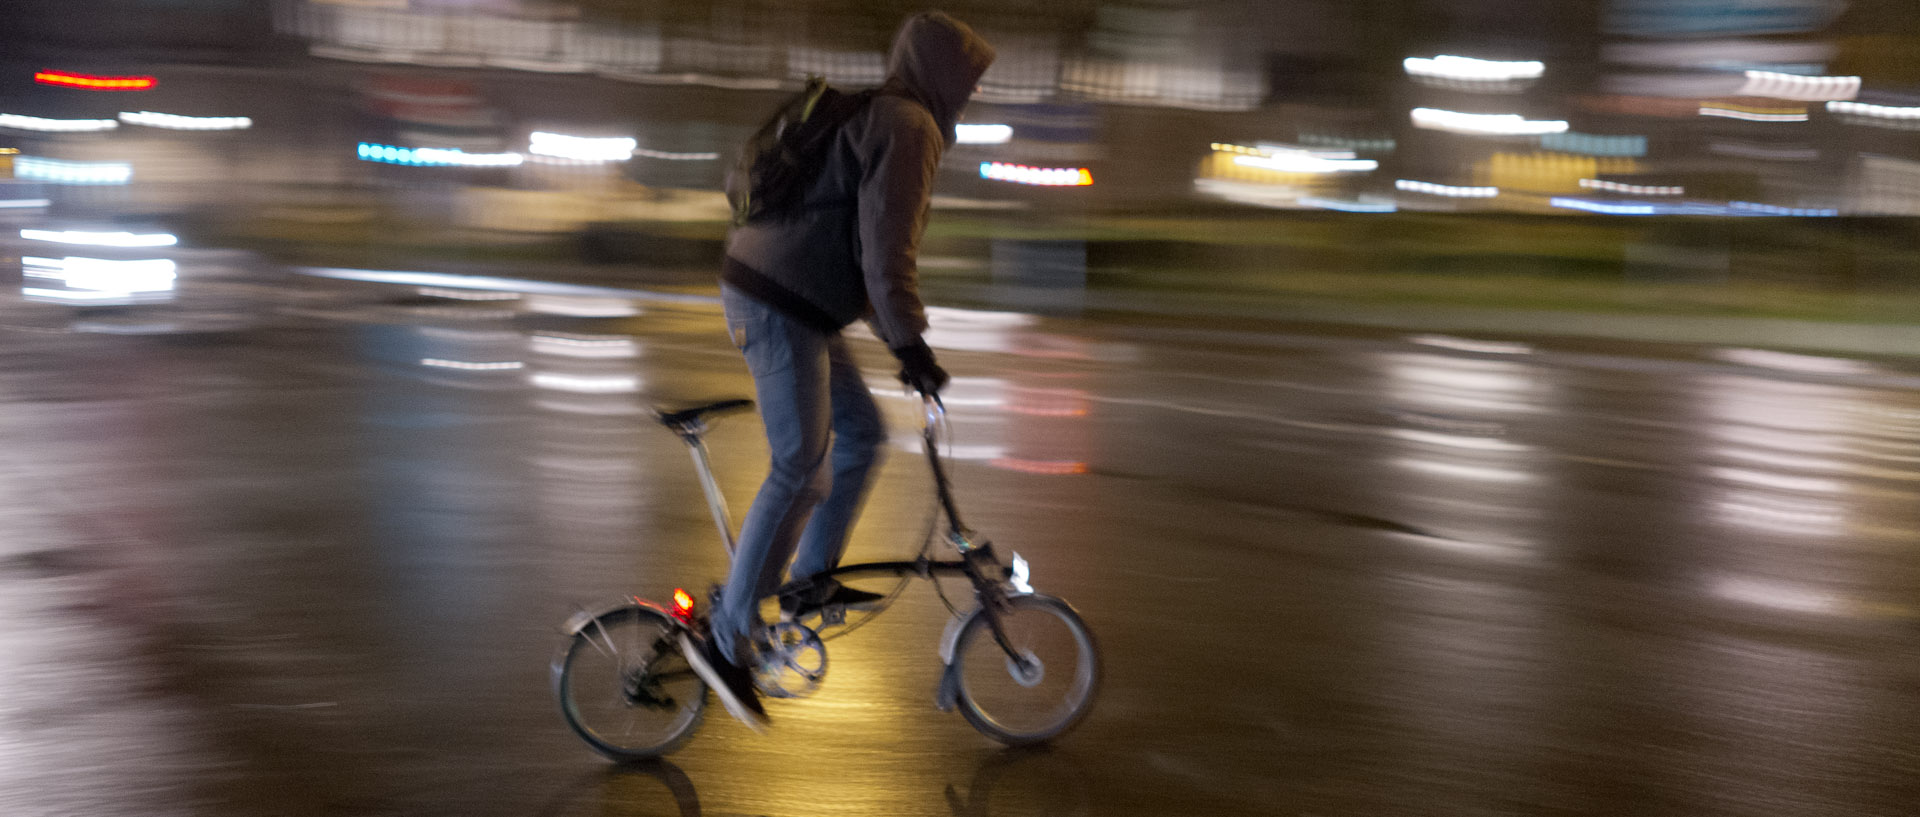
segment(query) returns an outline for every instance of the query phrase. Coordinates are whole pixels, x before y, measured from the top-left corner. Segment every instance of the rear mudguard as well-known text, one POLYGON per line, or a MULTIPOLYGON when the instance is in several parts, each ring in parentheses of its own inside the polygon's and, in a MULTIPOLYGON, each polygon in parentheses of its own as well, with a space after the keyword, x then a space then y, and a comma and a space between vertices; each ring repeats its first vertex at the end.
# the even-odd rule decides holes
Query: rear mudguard
POLYGON ((638 597, 625 597, 590 608, 584 608, 570 616, 562 626, 563 632, 569 637, 577 635, 590 624, 602 617, 628 607, 636 606, 649 609, 664 616, 677 626, 684 627, 664 606, 638 597))

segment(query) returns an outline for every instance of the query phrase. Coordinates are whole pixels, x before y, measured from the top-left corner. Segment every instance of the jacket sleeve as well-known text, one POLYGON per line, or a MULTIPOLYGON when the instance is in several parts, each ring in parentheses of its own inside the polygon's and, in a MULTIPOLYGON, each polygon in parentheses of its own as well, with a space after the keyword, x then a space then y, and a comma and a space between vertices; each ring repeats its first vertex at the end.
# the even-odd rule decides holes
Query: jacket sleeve
POLYGON ((892 350, 916 345, 927 326, 924 307, 917 290, 917 254, 930 209, 930 199, 943 143, 930 117, 911 115, 920 112, 910 104, 884 98, 877 100, 870 123, 858 196, 858 232, 861 270, 872 311, 872 324, 876 335, 892 350))

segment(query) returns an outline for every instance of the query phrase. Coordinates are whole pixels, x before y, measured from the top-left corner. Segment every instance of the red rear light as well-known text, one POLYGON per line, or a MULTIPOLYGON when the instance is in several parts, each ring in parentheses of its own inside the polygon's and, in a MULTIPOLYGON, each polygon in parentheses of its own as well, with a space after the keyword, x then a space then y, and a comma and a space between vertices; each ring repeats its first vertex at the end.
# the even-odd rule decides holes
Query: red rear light
POLYGON ((675 588, 673 595, 673 613, 677 618, 687 619, 692 616, 695 603, 693 597, 685 590, 681 588, 675 588))

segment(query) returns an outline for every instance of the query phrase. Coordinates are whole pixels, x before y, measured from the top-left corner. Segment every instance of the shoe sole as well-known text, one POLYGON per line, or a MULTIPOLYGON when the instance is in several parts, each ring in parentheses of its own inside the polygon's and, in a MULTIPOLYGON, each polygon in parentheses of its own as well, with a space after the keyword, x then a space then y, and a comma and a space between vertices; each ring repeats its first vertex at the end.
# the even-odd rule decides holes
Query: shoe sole
POLYGON ((756 732, 764 735, 768 725, 766 718, 754 712, 736 699, 715 670, 708 664, 697 646, 683 633, 679 638, 680 647, 690 666, 721 702, 730 715, 756 732))

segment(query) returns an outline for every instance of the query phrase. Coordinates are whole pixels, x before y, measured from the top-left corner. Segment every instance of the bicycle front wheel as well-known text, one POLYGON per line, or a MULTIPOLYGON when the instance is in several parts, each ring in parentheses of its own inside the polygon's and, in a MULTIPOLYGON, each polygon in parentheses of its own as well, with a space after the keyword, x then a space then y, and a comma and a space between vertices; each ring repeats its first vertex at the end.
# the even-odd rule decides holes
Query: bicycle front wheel
POLYGON ((604 613, 587 622, 556 655, 553 666, 555 695, 568 726, 595 750, 612 759, 626 761, 658 757, 676 749, 690 737, 703 718, 708 689, 691 668, 678 645, 678 627, 664 612, 634 603, 604 613))
POLYGON ((975 612, 962 628, 948 672, 953 673, 954 689, 961 713, 980 732, 1006 745, 1026 745, 1053 739, 1073 728, 1090 710, 1100 677, 1099 648, 1082 620, 1070 606, 1059 599, 1035 594, 1010 597, 1005 608, 997 613, 984 609, 975 612), (1001 637, 995 637, 994 619, 998 620, 1001 637))

